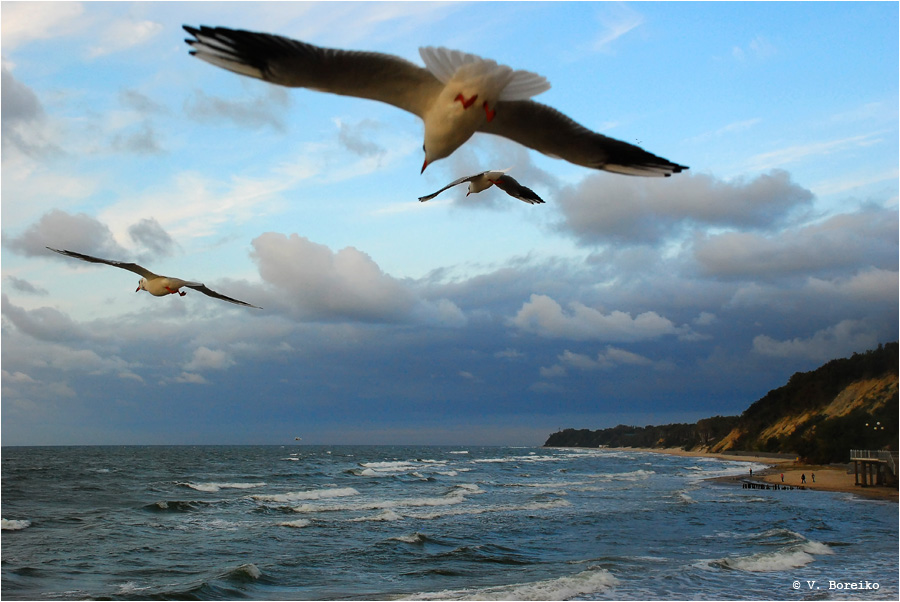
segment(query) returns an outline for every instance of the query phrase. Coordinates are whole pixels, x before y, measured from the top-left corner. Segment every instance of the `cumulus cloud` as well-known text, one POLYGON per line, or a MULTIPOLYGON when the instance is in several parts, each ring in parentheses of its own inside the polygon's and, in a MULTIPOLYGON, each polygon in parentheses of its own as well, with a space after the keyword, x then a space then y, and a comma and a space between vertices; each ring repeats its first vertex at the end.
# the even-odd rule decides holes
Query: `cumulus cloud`
POLYGON ((150 40, 160 33, 164 28, 161 23, 145 20, 116 19, 107 25, 104 31, 100 33, 98 43, 89 49, 89 57, 94 58, 125 50, 144 43, 150 40))
POLYGON ((124 251, 115 241, 112 233, 106 225, 83 213, 73 215, 61 210, 56 209, 47 213, 21 235, 13 237, 3 236, 3 246, 27 256, 45 256, 50 255, 61 257, 47 250, 46 246, 63 249, 104 257, 115 257, 123 255, 124 251))
POLYGON ((213 350, 206 347, 199 347, 194 352, 191 361, 184 366, 185 372, 198 372, 206 370, 223 370, 235 364, 234 360, 225 352, 220 350, 213 350))
POLYGON ((183 372, 180 375, 174 378, 174 382, 186 384, 209 384, 207 380, 201 375, 195 373, 183 372))
POLYGON ((46 39, 70 33, 86 22, 80 18, 85 10, 81 2, 12 2, 3 4, 2 41, 3 52, 6 53, 23 44, 40 39, 46 39))
POLYGON ((349 124, 337 118, 335 121, 338 127, 338 140, 341 145, 352 153, 365 157, 375 157, 383 155, 387 152, 385 149, 372 141, 373 136, 373 132, 379 130, 379 124, 372 120, 366 119, 354 124, 349 124))
POLYGON ((570 313, 566 313, 558 302, 545 295, 532 294, 530 300, 526 302, 511 321, 512 325, 523 331, 549 338, 562 338, 577 340, 634 341, 654 339, 669 334, 677 334, 679 330, 671 321, 652 311, 645 312, 633 317, 628 313, 620 311, 613 311, 607 314, 577 302, 569 303, 570 313))
POLYGON ((3 118, 0 122, 0 138, 4 152, 4 163, 8 158, 8 152, 13 151, 33 157, 41 156, 59 149, 50 141, 43 131, 46 117, 43 107, 38 97, 32 89, 14 77, 4 63, 0 77, 0 95, 2 95, 3 118))
POLYGON ((897 228, 898 214, 896 208, 889 209, 876 207, 863 209, 855 213, 836 215, 818 223, 770 235, 745 232, 731 232, 710 236, 698 237, 694 245, 694 256, 703 272, 717 277, 760 278, 767 279, 789 275, 808 275, 833 272, 861 266, 871 266, 881 269, 896 268, 898 251, 897 228))
POLYGON ((193 97, 185 101, 185 111, 190 118, 202 121, 229 121, 238 126, 256 129, 267 126, 280 131, 285 129, 283 118, 290 101, 288 94, 284 88, 276 86, 265 86, 257 96, 244 99, 228 100, 208 95, 200 89, 194 90, 193 97))
POLYGON ((147 123, 143 123, 137 129, 126 132, 119 132, 112 137, 111 146, 113 150, 127 153, 151 155, 159 154, 163 152, 162 146, 158 140, 155 130, 147 123))
POLYGON ((23 293, 37 295, 47 295, 48 291, 41 287, 34 285, 28 281, 14 276, 8 276, 4 279, 16 290, 23 293))
POLYGON ((779 340, 766 335, 756 336, 753 340, 753 351, 758 354, 789 359, 805 358, 818 361, 823 361, 837 357, 844 357, 860 351, 875 348, 879 342, 877 332, 864 320, 851 320, 847 319, 817 332, 807 338, 798 337, 786 340, 779 340))
POLYGON ((672 178, 627 178, 606 174, 591 174, 576 187, 565 189, 559 194, 558 203, 563 214, 563 221, 555 225, 559 231, 572 233, 581 244, 612 242, 630 244, 657 244, 666 237, 688 226, 705 226, 751 228, 765 228, 777 223, 793 211, 812 202, 814 194, 792 181, 788 172, 776 170, 749 180, 741 178, 726 182, 705 174, 681 174, 672 178))
POLYGON ((87 336, 87 332, 67 315, 53 308, 47 307, 42 307, 30 310, 14 305, 4 293, 2 299, 2 315, 8 319, 18 330, 40 340, 56 342, 82 339, 87 336))
POLYGON ((128 232, 132 240, 145 247, 156 256, 171 256, 175 243, 171 236, 164 230, 157 220, 153 218, 145 218, 128 228, 128 232))
POLYGON ((324 320, 345 319, 364 321, 397 321, 406 316, 416 303, 415 296, 402 282, 384 273, 371 257, 355 248, 349 247, 334 252, 326 246, 292 233, 290 237, 270 231, 252 240, 254 258, 258 265, 260 276, 278 290, 278 302, 303 318, 324 320))
POLYGON ((595 356, 591 356, 566 350, 558 356, 558 363, 549 367, 542 367, 539 372, 543 378, 552 378, 565 376, 569 368, 581 371, 609 370, 621 365, 642 366, 651 366, 655 363, 648 358, 629 351, 611 346, 607 346, 605 350, 601 351, 595 356))

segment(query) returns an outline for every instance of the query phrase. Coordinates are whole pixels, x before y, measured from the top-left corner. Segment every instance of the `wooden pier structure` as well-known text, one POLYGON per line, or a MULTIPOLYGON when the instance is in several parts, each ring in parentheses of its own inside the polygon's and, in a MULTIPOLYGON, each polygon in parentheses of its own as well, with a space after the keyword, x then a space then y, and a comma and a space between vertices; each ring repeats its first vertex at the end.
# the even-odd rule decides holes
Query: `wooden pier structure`
POLYGON ((850 450, 850 458, 854 465, 855 485, 863 487, 876 486, 896 485, 898 481, 897 476, 898 452, 875 450, 850 450))

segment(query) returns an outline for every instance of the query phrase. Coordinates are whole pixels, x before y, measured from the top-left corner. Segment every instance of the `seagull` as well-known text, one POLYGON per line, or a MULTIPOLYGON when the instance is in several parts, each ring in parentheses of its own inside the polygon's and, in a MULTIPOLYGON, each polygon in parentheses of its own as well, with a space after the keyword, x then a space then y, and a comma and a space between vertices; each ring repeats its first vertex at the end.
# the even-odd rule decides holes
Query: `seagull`
POLYGON ((495 185, 511 196, 529 204, 540 204, 545 203, 534 191, 520 184, 513 178, 505 174, 506 170, 490 170, 473 175, 457 179, 439 190, 427 196, 419 197, 419 202, 425 202, 435 197, 447 189, 468 181, 468 190, 466 196, 473 193, 478 193, 495 185))
POLYGON ((308 88, 319 91, 380 101, 415 114, 424 121, 424 161, 421 172, 431 163, 450 155, 477 131, 502 136, 545 154, 583 166, 627 175, 650 176, 668 176, 689 168, 652 154, 637 146, 593 132, 553 108, 529 99, 551 87, 546 78, 528 71, 516 70, 476 55, 439 47, 423 47, 419 50, 425 69, 397 56, 382 53, 325 48, 277 35, 218 27, 184 25, 184 30, 194 37, 185 40, 193 56, 230 71, 283 86, 308 88))
POLYGON ((260 307, 228 297, 210 289, 203 284, 170 277, 160 276, 137 264, 104 259, 66 250, 62 250, 46 247, 48 249, 57 253, 89 262, 105 264, 121 268, 133 272, 142 276, 135 292, 144 290, 155 296, 163 296, 176 293, 181 296, 185 296, 186 292, 178 290, 184 286, 198 291, 208 296, 239 305, 260 309, 260 307))

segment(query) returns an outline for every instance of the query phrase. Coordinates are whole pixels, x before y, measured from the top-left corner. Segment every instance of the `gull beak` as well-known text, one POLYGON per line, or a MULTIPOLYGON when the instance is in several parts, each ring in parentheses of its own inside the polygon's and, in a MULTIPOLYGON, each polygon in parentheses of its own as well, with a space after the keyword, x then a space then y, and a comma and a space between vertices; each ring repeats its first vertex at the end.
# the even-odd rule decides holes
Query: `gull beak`
POLYGON ((428 162, 427 158, 426 158, 423 163, 420 173, 421 174, 423 173, 426 168, 428 164, 428 162))

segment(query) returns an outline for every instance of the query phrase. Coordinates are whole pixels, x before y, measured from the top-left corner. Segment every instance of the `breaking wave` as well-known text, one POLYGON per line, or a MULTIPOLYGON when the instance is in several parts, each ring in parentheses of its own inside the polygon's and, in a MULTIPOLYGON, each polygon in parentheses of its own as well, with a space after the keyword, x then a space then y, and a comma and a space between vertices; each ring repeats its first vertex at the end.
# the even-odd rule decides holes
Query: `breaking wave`
POLYGON ((23 530, 31 526, 31 520, 16 520, 0 519, 0 527, 3 530, 8 530, 12 531, 23 530))

